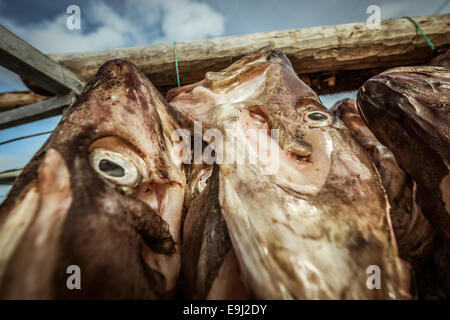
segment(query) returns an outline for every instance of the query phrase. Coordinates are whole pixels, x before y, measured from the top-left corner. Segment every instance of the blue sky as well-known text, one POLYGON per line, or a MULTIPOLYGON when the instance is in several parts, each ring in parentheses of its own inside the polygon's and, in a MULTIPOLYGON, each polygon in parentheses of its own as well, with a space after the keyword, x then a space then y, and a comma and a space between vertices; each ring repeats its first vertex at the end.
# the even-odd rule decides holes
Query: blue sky
MULTIPOLYGON (((416 16, 450 12, 450 0, 396 0, 392 1, 338 0, 212 0, 156 0, 142 1, 136 0, 86 1, 64 0, 8 1, 0 0, 0 24, 12 31, 45 53, 71 52, 97 50, 175 41, 184 41, 268 31, 366 21, 368 15, 365 11, 369 5, 379 5, 381 9, 381 18, 386 19, 407 16, 416 16), (74 3, 81 8, 81 30, 67 30, 66 25, 66 8, 74 3)), ((23 167, 48 137, 40 136, 0 146, 0 171, 13 168, 23 167)), ((0 131, 0 141, 24 135, 50 130, 58 124, 59 116, 0 131)), ((26 89, 16 75, 0 67, 0 92, 26 89)), ((355 92, 321 97, 326 107, 331 107, 335 101, 347 97, 355 97, 355 92)), ((10 188, 5 186, 0 186, 0 202, 10 188)))

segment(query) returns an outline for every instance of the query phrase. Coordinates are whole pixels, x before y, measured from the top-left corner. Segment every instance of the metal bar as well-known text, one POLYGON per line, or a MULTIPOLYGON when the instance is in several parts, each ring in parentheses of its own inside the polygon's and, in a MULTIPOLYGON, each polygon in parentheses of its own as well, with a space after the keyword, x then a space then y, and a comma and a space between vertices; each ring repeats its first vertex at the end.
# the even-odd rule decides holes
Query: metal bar
POLYGON ((12 185, 20 174, 22 172, 23 168, 19 168, 21 169, 13 169, 1 172, 0 173, 0 185, 12 185))
POLYGON ((22 136, 11 139, 10 139, 3 141, 0 142, 0 146, 3 145, 18 141, 25 139, 31 138, 43 135, 49 134, 53 132, 53 130, 49 131, 41 132, 38 133, 22 136))
POLYGON ((0 65, 18 74, 24 78, 33 82, 43 88, 58 95, 66 94, 70 91, 80 94, 85 84, 84 82, 78 79, 76 75, 66 68, 62 66, 35 48, 0 25, 0 65))
POLYGON ((20 107, 15 109, 0 113, 0 129, 4 129, 21 124, 27 123, 49 117, 63 113, 62 112, 64 107, 68 106, 72 104, 74 99, 74 93, 70 93, 63 96, 58 96, 39 102, 29 105, 20 107))

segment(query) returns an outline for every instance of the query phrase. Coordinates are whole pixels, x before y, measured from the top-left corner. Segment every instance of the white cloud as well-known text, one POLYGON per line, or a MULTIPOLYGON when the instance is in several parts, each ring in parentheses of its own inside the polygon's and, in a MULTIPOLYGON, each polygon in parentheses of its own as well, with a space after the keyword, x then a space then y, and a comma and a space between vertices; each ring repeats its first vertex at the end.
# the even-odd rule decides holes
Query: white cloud
POLYGON ((24 24, 19 21, 0 15, 0 23, 14 33, 21 37, 40 50, 47 53, 72 52, 108 49, 160 42, 193 40, 219 36, 223 34, 225 21, 224 17, 213 9, 207 4, 197 2, 193 0, 153 0, 144 2, 135 0, 130 0, 124 3, 123 11, 112 7, 104 2, 93 2, 81 7, 82 30, 67 30, 66 25, 66 17, 65 12, 51 19, 34 24, 24 24), (96 25, 95 29, 87 33, 83 29, 84 19, 91 24, 96 25))
POLYGON ((163 4, 165 16, 162 25, 162 29, 165 35, 166 36, 159 41, 190 40, 195 40, 210 37, 216 37, 222 35, 224 32, 224 26, 225 20, 223 16, 215 11, 205 3, 198 3, 188 0, 182 0, 180 1, 164 1, 163 4))

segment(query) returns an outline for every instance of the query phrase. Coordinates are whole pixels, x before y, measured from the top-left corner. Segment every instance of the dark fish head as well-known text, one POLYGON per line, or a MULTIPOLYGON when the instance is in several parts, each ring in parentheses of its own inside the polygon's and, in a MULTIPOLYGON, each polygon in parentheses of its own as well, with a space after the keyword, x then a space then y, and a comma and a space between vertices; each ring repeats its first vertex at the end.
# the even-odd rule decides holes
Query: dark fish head
POLYGON ((420 67, 404 67, 392 69, 370 79, 358 91, 358 108, 364 121, 379 141, 390 149, 394 154, 399 166, 415 180, 418 186, 418 202, 424 214, 437 232, 450 244, 450 143, 450 72, 448 68, 427 66, 420 67))
POLYGON ((355 100, 345 99, 336 103, 330 111, 345 124, 354 138, 358 141, 368 154, 377 168, 390 205, 390 216, 397 243, 400 257, 414 264, 418 261, 423 261, 429 254, 434 238, 434 232, 415 201, 417 189, 414 180, 403 171, 398 165, 392 152, 378 141, 360 117, 355 100))
POLYGON ((114 60, 104 64, 76 102, 65 115, 47 142, 26 167, 1 208, 0 251, 1 296, 11 298, 157 298, 167 296, 174 287, 180 265, 179 243, 185 180, 180 161, 174 152, 170 134, 177 126, 167 112, 165 101, 149 81, 132 63, 122 60, 114 60), (69 290, 66 285, 67 269, 72 264, 81 269, 81 290, 69 290))
POLYGON ((170 91, 168 95, 173 114, 186 126, 195 131, 194 121, 201 121, 204 139, 216 152, 216 160, 219 164, 219 202, 244 279, 252 294, 260 298, 334 299, 347 298, 393 298, 402 296, 405 288, 389 218, 386 198, 378 176, 370 160, 359 144, 352 138, 340 121, 327 111, 316 94, 298 78, 286 56, 282 52, 266 47, 240 60, 221 72, 208 73, 202 82, 170 91), (381 291, 369 290, 366 284, 368 268, 372 265, 379 266, 383 272, 381 291), (228 139, 220 148, 212 137, 214 128, 236 144, 229 144, 228 139), (229 155, 244 154, 244 163, 229 160, 229 155))
POLYGON ((397 150, 409 148, 421 148, 426 144, 448 164, 450 156, 450 151, 448 147, 450 139, 450 101, 449 88, 450 74, 447 68, 439 67, 425 66, 421 67, 402 67, 389 70, 367 81, 360 89, 358 93, 358 107, 363 119, 381 142, 389 147, 392 146, 406 164, 407 151, 403 156, 397 150))

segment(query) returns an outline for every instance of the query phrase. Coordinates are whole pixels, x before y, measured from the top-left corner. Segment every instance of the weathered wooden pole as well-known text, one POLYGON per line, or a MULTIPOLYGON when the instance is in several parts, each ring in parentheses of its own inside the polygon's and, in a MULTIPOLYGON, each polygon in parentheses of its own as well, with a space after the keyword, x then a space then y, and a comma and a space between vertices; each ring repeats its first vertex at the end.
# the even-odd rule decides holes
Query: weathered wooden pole
MULTIPOLYGON (((367 29, 366 23, 357 23, 268 32, 195 41, 187 42, 177 42, 177 54, 181 84, 187 84, 202 80, 207 71, 219 71, 238 59, 264 46, 270 45, 283 51, 289 58, 297 72, 320 94, 351 90, 357 89, 366 78, 390 67, 427 63, 435 55, 410 20, 401 18, 382 21, 380 30, 367 29)), ((105 61, 116 58, 121 58, 129 60, 136 64, 159 89, 177 86, 177 82, 172 42, 153 45, 101 51, 49 55, 56 61, 71 70, 82 79, 86 81, 90 80, 99 68, 105 61)), ((450 43, 450 14, 413 17, 437 48, 450 43)))
MULTIPOLYGON (((381 21, 381 29, 372 30, 367 28, 366 23, 357 23, 268 32, 187 42, 177 42, 177 55, 182 85, 202 80, 207 71, 219 71, 238 59, 264 46, 269 45, 281 50, 287 55, 300 77, 314 90, 319 94, 324 94, 355 90, 371 77, 391 67, 420 64, 426 64, 439 53, 440 49, 450 44, 450 14, 413 17, 437 48, 434 52, 409 20, 402 18, 381 21)), ((89 81, 104 62, 117 58, 129 59, 139 67, 162 92, 177 86, 177 82, 172 42, 145 46, 99 51, 49 55, 52 59, 71 71, 84 81, 89 81)), ((3 101, 9 97, 0 95, 0 105, 6 105, 3 101)))

